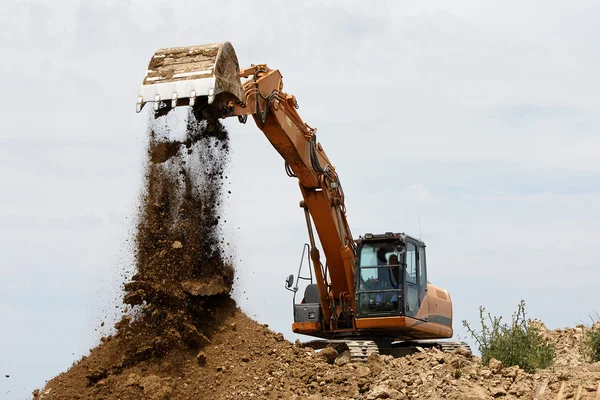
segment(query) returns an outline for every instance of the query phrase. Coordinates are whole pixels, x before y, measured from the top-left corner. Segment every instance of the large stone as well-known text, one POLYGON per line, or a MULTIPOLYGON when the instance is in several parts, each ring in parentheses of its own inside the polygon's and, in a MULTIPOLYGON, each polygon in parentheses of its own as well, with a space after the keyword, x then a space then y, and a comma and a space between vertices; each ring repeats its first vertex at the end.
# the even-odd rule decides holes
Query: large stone
POLYGON ((502 376, 509 378, 511 378, 514 380, 517 376, 519 371, 519 367, 517 366, 511 366, 513 367, 505 368, 502 371, 502 376))
POLYGON ((481 377, 486 379, 492 376, 492 373, 490 369, 486 368, 482 368, 480 375, 481 377))
POLYGON ((344 365, 350 362, 351 360, 350 352, 348 351, 344 351, 340 356, 335 359, 335 364, 338 365, 344 365))
POLYGON ((373 388, 367 395, 367 400, 386 399, 401 399, 404 397, 399 391, 395 390, 384 384, 380 384, 373 388))
POLYGON ((327 347, 323 349, 317 355, 322 358, 327 362, 330 364, 333 364, 338 356, 338 352, 333 348, 331 347, 327 347))

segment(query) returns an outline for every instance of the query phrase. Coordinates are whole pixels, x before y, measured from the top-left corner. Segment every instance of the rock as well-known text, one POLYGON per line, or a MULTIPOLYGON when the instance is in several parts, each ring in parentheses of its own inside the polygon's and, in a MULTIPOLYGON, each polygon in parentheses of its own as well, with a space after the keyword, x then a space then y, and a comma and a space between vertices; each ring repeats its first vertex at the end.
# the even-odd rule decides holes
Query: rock
POLYGON ((324 359, 324 360, 330 364, 334 363, 338 355, 338 353, 334 348, 330 347, 325 347, 327 348, 322 349, 318 354, 319 357, 324 359))
POLYGON ((517 376, 519 371, 519 367, 517 366, 511 366, 513 367, 505 368, 502 371, 502 376, 504 377, 511 378, 514 380, 517 376))
POLYGON ((383 399, 387 399, 389 398, 394 399, 401 399, 403 396, 397 390, 393 389, 388 386, 384 384, 380 384, 371 390, 367 395, 366 399, 368 400, 383 399))
POLYGON ((372 376, 376 376, 380 374, 385 368, 385 363, 380 355, 376 354, 370 354, 367 360, 368 365, 371 370, 371 374, 372 376))
POLYGON ((492 373, 495 374, 500 373, 503 368, 503 366, 502 362, 496 359, 492 358, 489 362, 489 367, 492 373))
POLYGON ((132 373, 127 376, 127 380, 125 382, 125 386, 135 386, 139 385, 140 380, 141 376, 135 373, 132 373))
POLYGON ((337 365, 341 366, 346 364, 350 362, 351 360, 350 352, 349 351, 345 351, 338 357, 337 357, 334 363, 337 365))
POLYGON ((183 246, 181 242, 179 241, 174 241, 172 244, 172 248, 177 249, 181 249, 183 246))
POLYGON ((466 347, 458 347, 452 352, 455 354, 463 356, 467 358, 469 358, 473 355, 472 354, 466 347))
POLYGON ((491 393, 494 398, 503 397, 501 396, 506 396, 506 390, 503 388, 499 386, 496 387, 491 389, 491 393))
POLYGON ((235 331, 237 330, 237 326, 236 323, 232 323, 231 325, 230 323, 231 330, 235 331))
POLYGON ((441 364, 446 362, 446 356, 444 353, 440 352, 435 352, 434 354, 433 352, 433 357, 437 362, 441 364))
POLYGON ((453 367, 457 369, 463 368, 464 367, 468 365, 469 363, 466 357, 456 354, 458 355, 453 355, 450 359, 449 364, 453 367))
POLYGON ((479 386, 469 388, 465 388, 464 392, 460 391, 457 395, 449 397, 449 399, 464 400, 486 400, 490 398, 489 394, 487 392, 483 387, 479 386))
POLYGON ((359 378, 356 383, 357 383, 357 387, 359 391, 359 393, 365 393, 369 391, 370 387, 370 383, 368 379, 366 378, 359 378))
POLYGON ((480 375, 482 378, 486 378, 486 379, 492 376, 492 374, 491 370, 487 368, 483 368, 480 373, 480 375))
POLYGON ((202 366, 206 365, 206 356, 204 352, 199 352, 197 356, 196 355, 196 359, 199 365, 202 366))
POLYGON ((362 378, 367 377, 371 374, 371 370, 369 367, 362 364, 361 364, 356 365, 356 366, 354 374, 359 378, 362 378))

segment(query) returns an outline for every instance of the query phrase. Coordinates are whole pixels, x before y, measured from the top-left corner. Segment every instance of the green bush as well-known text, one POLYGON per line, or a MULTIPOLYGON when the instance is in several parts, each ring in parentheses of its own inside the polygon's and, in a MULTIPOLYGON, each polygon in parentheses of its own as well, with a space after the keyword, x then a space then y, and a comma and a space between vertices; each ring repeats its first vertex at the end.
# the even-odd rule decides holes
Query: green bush
POLYGON ((494 317, 489 313, 485 314, 485 307, 479 307, 480 315, 481 331, 477 332, 471 327, 467 321, 462 322, 477 343, 484 364, 488 365, 492 357, 502 362, 504 366, 512 366, 517 365, 526 371, 531 372, 539 368, 543 369, 551 365, 555 354, 554 346, 542 337, 536 327, 527 323, 525 311, 525 301, 520 301, 517 310, 513 315, 512 324, 502 324, 502 317, 494 317))
POLYGON ((600 361, 600 328, 595 328, 597 329, 591 329, 589 332, 588 330, 587 339, 591 352, 590 356, 593 362, 596 362, 600 361))
POLYGON ((596 362, 600 361, 600 316, 597 312, 596 314, 591 316, 593 322, 591 327, 587 330, 584 341, 584 345, 583 349, 585 354, 591 362, 596 362))

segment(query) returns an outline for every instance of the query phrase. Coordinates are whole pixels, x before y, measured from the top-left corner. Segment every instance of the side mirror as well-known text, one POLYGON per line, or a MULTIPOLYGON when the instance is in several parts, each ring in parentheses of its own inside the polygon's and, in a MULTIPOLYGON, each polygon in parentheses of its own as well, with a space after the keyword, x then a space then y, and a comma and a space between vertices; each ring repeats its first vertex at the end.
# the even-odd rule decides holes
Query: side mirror
POLYGON ((287 288, 291 288, 293 286, 294 280, 294 274, 290 275, 286 278, 286 286, 287 288))

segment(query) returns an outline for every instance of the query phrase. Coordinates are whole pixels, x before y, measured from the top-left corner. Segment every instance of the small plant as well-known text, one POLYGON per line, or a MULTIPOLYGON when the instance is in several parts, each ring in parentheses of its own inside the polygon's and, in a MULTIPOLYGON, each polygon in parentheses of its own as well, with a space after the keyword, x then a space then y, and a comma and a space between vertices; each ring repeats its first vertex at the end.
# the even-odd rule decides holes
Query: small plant
POLYGON ((551 365, 555 353, 553 345, 543 338, 537 328, 527 323, 525 308, 525 302, 522 300, 513 316, 511 324, 502 324, 502 317, 497 317, 485 312, 485 308, 481 306, 479 310, 480 314, 481 331, 477 332, 471 327, 467 321, 462 322, 477 343, 484 364, 489 365, 489 361, 493 358, 502 362, 504 366, 512 366, 517 365, 526 371, 531 372, 539 368, 546 368, 551 365))
POLYGON ((590 316, 592 320, 592 325, 586 332, 584 339, 584 344, 583 348, 584 354, 589 360, 591 362, 596 362, 600 361, 600 314, 595 313, 590 316))
POLYGON ((460 379, 462 375, 462 371, 460 369, 456 369, 454 373, 454 378, 456 379, 460 379))

